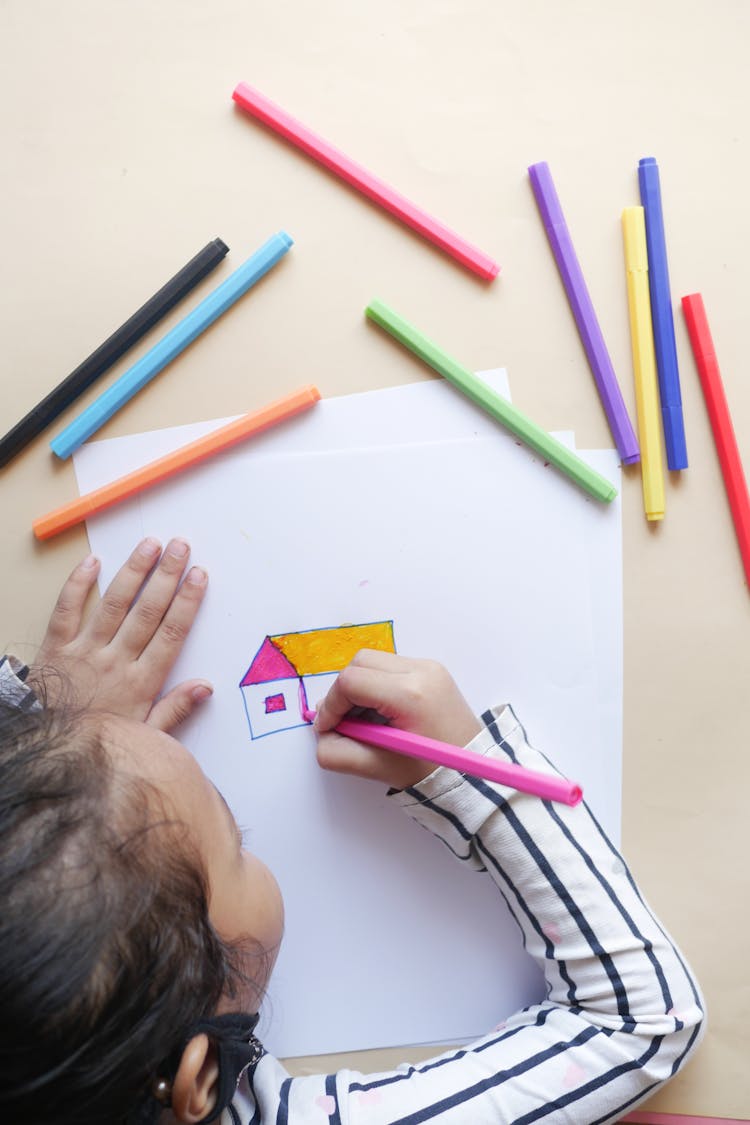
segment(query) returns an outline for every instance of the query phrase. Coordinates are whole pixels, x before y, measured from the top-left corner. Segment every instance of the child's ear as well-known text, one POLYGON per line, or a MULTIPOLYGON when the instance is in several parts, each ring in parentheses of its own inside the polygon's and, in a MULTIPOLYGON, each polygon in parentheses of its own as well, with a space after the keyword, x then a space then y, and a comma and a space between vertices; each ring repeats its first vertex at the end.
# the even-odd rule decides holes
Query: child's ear
POLYGON ((172 1085, 171 1107, 174 1117, 185 1125, 195 1125, 209 1115, 216 1102, 219 1068, 215 1050, 206 1034, 199 1034, 192 1038, 184 1049, 180 1063, 172 1085))

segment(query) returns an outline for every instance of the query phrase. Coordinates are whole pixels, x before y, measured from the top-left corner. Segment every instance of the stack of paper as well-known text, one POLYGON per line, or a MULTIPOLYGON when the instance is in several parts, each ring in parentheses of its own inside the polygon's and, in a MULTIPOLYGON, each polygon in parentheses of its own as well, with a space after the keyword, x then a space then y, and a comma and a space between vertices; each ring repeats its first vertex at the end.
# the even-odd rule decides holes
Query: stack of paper
MULTIPOLYGON (((141 535, 187 537, 195 561, 210 571, 209 594, 172 680, 201 675, 215 683, 215 697, 179 732, 248 831, 247 844, 275 871, 287 904, 286 936, 271 986, 261 1034, 270 1051, 287 1056, 426 1042, 453 1042, 481 1035, 514 1009, 542 997, 541 979, 521 948, 519 931, 487 877, 464 869, 435 841, 389 805, 382 785, 323 773, 315 762, 313 734, 296 725, 254 739, 240 683, 267 636, 353 624, 392 621, 397 651, 444 662, 476 711, 510 700, 534 743, 583 786, 585 797, 616 842, 619 837, 622 710, 622 560, 619 498, 606 507, 591 499, 440 381, 330 399, 298 419, 88 522, 91 549, 102 558, 105 585, 141 535)), ((225 422, 221 420, 89 444, 74 457, 79 488, 87 492, 225 422)), ((619 488, 618 456, 610 450, 580 454, 619 488)), ((483 375, 507 395, 504 371, 483 375)), ((268 711, 288 704, 270 687, 268 711)))

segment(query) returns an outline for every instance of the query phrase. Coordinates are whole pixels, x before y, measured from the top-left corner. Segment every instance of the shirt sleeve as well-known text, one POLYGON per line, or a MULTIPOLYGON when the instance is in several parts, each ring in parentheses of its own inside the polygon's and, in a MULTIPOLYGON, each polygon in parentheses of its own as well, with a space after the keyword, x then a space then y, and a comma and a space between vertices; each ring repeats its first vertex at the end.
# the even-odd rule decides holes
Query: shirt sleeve
POLYGON ((23 711, 38 710, 40 705, 35 693, 25 681, 29 671, 28 667, 12 655, 2 655, 0 659, 0 702, 23 711))
MULTIPOLYGON (((682 954, 644 900, 625 863, 584 802, 573 809, 442 768, 415 787, 391 795, 415 821, 439 837, 461 861, 489 873, 521 929, 526 950, 542 968, 546 983, 546 1000, 503 1019, 487 1036, 416 1066, 405 1065, 391 1072, 367 1075, 346 1070, 330 1075, 291 1078, 278 1061, 265 1055, 253 1075, 244 1077, 238 1090, 234 1121, 291 1125, 411 1125, 435 1121, 442 1125, 527 1125, 538 1121, 553 1125, 591 1125, 617 1121, 676 1073, 697 1045, 703 1029, 703 1003, 696 982, 682 954)), ((472 750, 545 773, 558 774, 548 760, 530 746, 513 710, 506 705, 485 714, 485 728, 471 744, 472 750)))

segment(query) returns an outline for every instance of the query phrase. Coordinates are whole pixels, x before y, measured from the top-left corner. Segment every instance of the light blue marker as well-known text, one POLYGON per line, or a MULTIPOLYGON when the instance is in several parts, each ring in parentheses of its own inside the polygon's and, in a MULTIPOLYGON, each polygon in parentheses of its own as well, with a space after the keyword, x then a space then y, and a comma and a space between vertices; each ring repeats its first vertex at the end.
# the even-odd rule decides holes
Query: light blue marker
POLYGON ((278 262, 293 244, 291 237, 282 231, 274 235, 112 385, 50 442, 53 452, 62 459, 67 458, 108 420, 144 386, 176 357, 278 262))

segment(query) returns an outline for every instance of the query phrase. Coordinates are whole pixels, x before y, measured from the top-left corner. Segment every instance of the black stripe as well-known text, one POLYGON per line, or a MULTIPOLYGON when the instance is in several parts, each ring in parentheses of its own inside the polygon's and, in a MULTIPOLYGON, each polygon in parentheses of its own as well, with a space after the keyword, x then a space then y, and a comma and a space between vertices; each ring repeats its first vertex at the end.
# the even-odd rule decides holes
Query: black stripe
MULTIPOLYGON (((697 1007, 702 1011, 700 996, 694 979, 679 951, 676 947, 658 919, 654 915, 649 906, 645 901, 626 863, 625 866, 625 875, 632 889, 642 906, 673 952, 685 975, 686 980, 690 988, 697 1007)), ((587 810, 596 829, 613 856, 622 861, 621 857, 591 809, 586 805, 587 810)))
MULTIPOLYGON (((491 866, 497 874, 504 882, 515 900, 520 912, 527 920, 545 944, 545 957, 549 960, 554 960, 554 946, 550 938, 544 933, 540 923, 531 910, 518 888, 512 881, 500 862, 488 849, 481 839, 477 836, 476 843, 477 850, 481 853, 485 866, 491 866)), ((507 897, 503 895, 510 911, 520 926, 520 921, 507 897)), ((502 894, 502 889, 498 888, 502 894)))
MULTIPOLYGON (((578 843, 566 827, 554 809, 551 802, 545 801, 544 806, 579 852, 597 877, 635 936, 643 943, 644 951, 651 962, 657 977, 667 1011, 673 1007, 673 1003, 667 980, 660 962, 653 953, 652 943, 647 941, 639 931, 622 904, 578 843)), ((586 802, 584 806, 599 834, 613 856, 623 864, 628 882, 639 901, 671 949, 682 968, 690 985, 696 1003, 700 1008, 700 1002, 695 983, 684 961, 659 922, 645 902, 626 864, 586 802)), ((512 752, 495 728, 488 724, 497 744, 503 746, 512 756, 512 752)), ((559 773, 555 764, 541 751, 535 750, 549 765, 559 773)), ((676 1030, 681 1030, 684 1025, 679 1019, 675 1019, 676 1030)), ((528 740, 525 730, 521 727, 527 746, 528 740)))
MULTIPOLYGON (((533 859, 576 923, 582 935, 588 943, 592 951, 599 959, 610 981, 620 1017, 625 1021, 630 1018, 627 996, 623 983, 610 955, 603 949, 585 916, 543 853, 537 846, 531 836, 509 804, 500 797, 484 782, 473 778, 471 783, 491 801, 497 795, 496 803, 503 813, 508 823, 533 859)), ((550 802, 544 801, 544 805, 549 807, 550 802)))
MULTIPOLYGON (((568 971, 567 962, 560 957, 555 957, 552 941, 545 933, 536 917, 526 905, 525 901, 493 854, 489 852, 481 840, 477 837, 477 848, 485 858, 485 865, 494 867, 499 879, 503 879, 515 896, 518 906, 522 908, 532 927, 544 942, 544 955, 547 961, 553 961, 556 965, 562 979, 568 986, 568 1002, 571 1008, 576 999, 576 983, 568 971)), ((515 919, 524 936, 524 950, 526 947, 526 937, 521 921, 516 917, 516 913, 498 885, 499 891, 507 903, 510 916, 515 919)), ((548 980, 548 998, 553 984, 548 980)))
POLYGON ((497 720, 493 714, 492 710, 486 710, 480 716, 481 720, 490 731, 497 720))
MULTIPOLYGON (((392 1121, 390 1125, 418 1125, 485 1093, 525 1073, 530 1069, 585 1043, 602 1032, 590 1026, 568 1043, 557 1043, 544 1051, 508 1070, 499 1072, 494 1076, 407 1116, 392 1121)), ((513 1125, 530 1125, 558 1109, 563 1108, 614 1082, 620 1077, 635 1070, 641 1070, 660 1048, 664 1037, 655 1037, 641 1056, 629 1062, 619 1064, 577 1090, 538 1107, 522 1117, 514 1118, 513 1125)), ((662 1084, 657 1081, 634 1097, 617 1111, 611 1109, 593 1125, 620 1118, 623 1110, 633 1102, 641 1100, 649 1091, 662 1084)))
MULTIPOLYGON (((644 1100, 650 1093, 663 1085, 663 1081, 655 1080, 650 1086, 643 1089, 623 1103, 618 1107, 617 1111, 610 1111, 602 1117, 591 1123, 591 1125, 602 1125, 613 1120, 613 1112, 615 1112, 618 1122, 627 1110, 636 1104, 644 1100)), ((671 1074, 674 1075, 692 1048, 700 1028, 695 1027, 683 1052, 678 1056, 673 1065, 671 1074)))
POLYGON ((604 1115, 591 1122, 590 1125, 602 1125, 615 1121, 619 1123, 622 1119, 622 1115, 639 1103, 643 1102, 650 1094, 662 1086, 661 1080, 656 1080, 649 1086, 644 1088, 621 1104, 617 1110, 611 1109, 607 1111, 604 1115))
MULTIPOLYGON (((527 950, 527 934, 515 912, 512 908, 509 898, 503 889, 498 883, 493 881, 493 884, 501 896, 505 904, 511 918, 517 926, 520 933, 523 949, 527 950)), ((485 856, 489 855, 481 844, 478 846, 485 852, 485 856)), ((492 859, 493 865, 495 861, 492 859)))
POLYGON ((582 1045, 598 1034, 596 1027, 588 1026, 573 1039, 566 1042, 558 1042, 531 1056, 509 1069, 497 1072, 490 1077, 472 1085, 402 1118, 395 1119, 388 1125, 418 1125, 467 1102, 515 1078, 519 1077, 535 1067, 568 1050, 582 1045))
MULTIPOLYGON (((485 715, 490 715, 490 721, 487 726, 495 742, 507 755, 512 763, 517 763, 517 758, 515 752, 506 739, 500 732, 497 725, 497 720, 492 716, 491 712, 486 712, 482 717, 485 722, 485 715)), ((520 724, 513 728, 514 731, 520 728, 520 724)))
POLYGON ((524 1024, 509 1030, 504 1030, 502 1034, 482 1042, 472 1044, 449 1055, 419 1066, 410 1066, 403 1071, 395 1072, 385 1077, 366 1082, 351 1083, 348 1091, 365 1092, 375 1089, 380 1089, 409 1079, 415 1074, 424 1074, 459 1061, 472 1054, 479 1054, 494 1047, 521 1032, 533 1027, 537 1028, 544 1025, 549 1015, 560 1010, 555 1006, 545 1009, 540 1009, 533 1024, 524 1024))
POLYGON ((329 1121, 330 1125, 341 1125, 341 1119, 337 1094, 336 1079, 335 1075, 328 1074, 325 1079, 325 1087, 326 1095, 333 1099, 334 1107, 333 1113, 329 1114, 329 1121))
MULTIPOLYGON (((515 898, 518 905, 531 926, 543 941, 545 946, 545 958, 549 961, 554 961, 562 979, 568 986, 568 1000, 571 1005, 575 1002, 576 988, 575 983, 568 972, 566 962, 562 959, 555 957, 554 946, 551 940, 544 932, 541 925, 526 903, 520 893, 494 855, 488 850, 478 836, 476 842, 477 850, 481 852, 484 858, 485 866, 494 868, 499 878, 502 878, 515 898)), ((503 895, 511 913, 517 922, 523 933, 523 928, 520 921, 507 898, 503 895)), ((526 936, 524 932, 524 948, 526 948, 526 936)))
POLYGON ((684 1060, 692 1048, 693 1045, 700 1033, 701 1029, 701 1024, 698 1024, 694 1027, 684 1051, 675 1060, 672 1067, 671 1076, 673 1076, 678 1071, 684 1060))
POLYGON ((26 691, 22 698, 16 704, 17 708, 23 713, 29 712, 35 708, 37 703, 37 696, 30 690, 26 690, 26 691))
MULTIPOLYGON (((590 1024, 587 1029, 565 1044, 557 1043, 506 1071, 499 1072, 490 1079, 485 1080, 403 1118, 393 1121, 391 1125, 417 1125, 484 1093, 565 1051, 580 1046, 597 1035, 609 1038, 616 1034, 631 1034, 624 1029, 593 1028, 590 1024)), ((652 1039, 647 1049, 636 1059, 616 1066, 574 1091, 542 1106, 520 1118, 514 1119, 513 1125, 524 1125, 540 1119, 553 1110, 564 1107, 610 1084, 623 1075, 643 1068, 663 1045, 664 1037, 660 1036, 652 1039)), ((562 1009, 552 1007, 538 1011, 535 1023, 516 1027, 491 1040, 420 1067, 410 1067, 407 1071, 365 1083, 353 1083, 349 1088, 350 1092, 365 1091, 384 1087, 409 1079, 416 1073, 422 1074, 460 1060, 469 1054, 477 1054, 494 1047, 518 1033, 542 1026, 549 1015, 562 1009)), ((646 1095, 663 1084, 659 1079, 619 1105, 617 1110, 609 1109, 605 1115, 592 1121, 590 1125, 600 1125, 615 1118, 619 1119, 632 1105, 643 1100, 646 1095)), ((685 1049, 673 1066, 673 1074, 690 1050, 699 1030, 695 1029, 685 1049)))
POLYGON ((288 1121, 288 1103, 289 1095, 292 1079, 287 1077, 282 1084, 279 1093, 279 1105, 276 1120, 276 1125, 287 1125, 288 1121))
MULTIPOLYGON (((460 837, 470 843, 472 836, 469 830, 457 816, 445 809, 441 809, 440 805, 427 798, 420 798, 419 803, 425 809, 429 809, 448 822, 458 833, 460 837)), ((451 852, 460 859, 459 853, 450 848, 451 852)))
MULTIPOLYGON (((641 1056, 626 1063, 622 1063, 578 1088, 520 1117, 514 1119, 513 1125, 530 1125, 558 1109, 562 1109, 584 1098, 610 1084, 623 1075, 642 1068, 657 1052, 664 1037, 656 1037, 641 1056)), ((603 1120, 613 1120, 613 1114, 611 1109, 603 1120)))
POLYGON ((623 903, 616 895, 612 886, 599 870, 583 847, 566 826, 555 809, 550 807, 548 811, 569 842, 579 854, 590 871, 602 887, 633 935, 642 945, 644 951, 654 970, 660 988, 666 1011, 670 1010, 673 1006, 672 998, 663 968, 653 951, 653 943, 643 935, 623 903))

